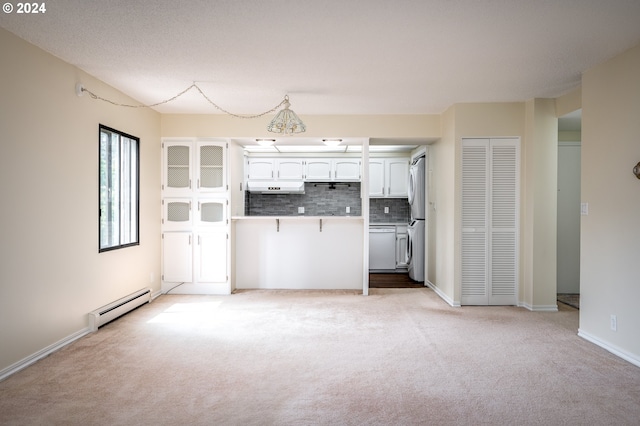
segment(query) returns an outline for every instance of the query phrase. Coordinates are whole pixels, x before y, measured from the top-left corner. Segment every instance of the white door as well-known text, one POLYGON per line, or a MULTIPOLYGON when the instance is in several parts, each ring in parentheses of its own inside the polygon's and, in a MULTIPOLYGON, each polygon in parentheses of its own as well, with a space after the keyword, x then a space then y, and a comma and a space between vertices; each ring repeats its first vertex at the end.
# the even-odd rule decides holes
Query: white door
POLYGON ((461 303, 468 305, 513 305, 517 303, 518 237, 519 217, 519 139, 464 139, 462 146, 462 276, 461 303))
POLYGON ((193 266, 192 260, 193 256, 192 236, 191 232, 166 232, 162 234, 163 256, 163 281, 168 282, 191 282, 193 266))

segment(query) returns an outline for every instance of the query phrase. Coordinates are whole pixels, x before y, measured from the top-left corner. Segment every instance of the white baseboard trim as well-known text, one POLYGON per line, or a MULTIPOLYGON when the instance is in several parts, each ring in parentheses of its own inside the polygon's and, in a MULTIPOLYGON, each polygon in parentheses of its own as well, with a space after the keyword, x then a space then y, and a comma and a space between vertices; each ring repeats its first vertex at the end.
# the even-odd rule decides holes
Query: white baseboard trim
POLYGON ((426 279, 425 284, 426 285, 430 288, 441 298, 448 304, 452 307, 461 307, 460 303, 454 301, 450 298, 436 286, 429 281, 427 280, 426 279))
POLYGON ((90 329, 87 327, 45 348, 19 361, 0 371, 0 381, 1 381, 29 366, 41 359, 57 351, 90 333, 90 329))
POLYGON ((556 305, 532 305, 528 303, 519 302, 517 306, 519 307, 523 307, 531 311, 536 312, 557 312, 558 310, 558 306, 556 305))
POLYGON ((578 336, 583 338, 588 341, 633 364, 638 367, 640 367, 640 358, 638 355, 630 353, 616 346, 602 340, 586 332, 579 328, 578 331, 578 336))
POLYGON ((158 297, 163 294, 161 290, 159 290, 155 292, 152 292, 150 296, 151 296, 151 301, 155 300, 158 297))

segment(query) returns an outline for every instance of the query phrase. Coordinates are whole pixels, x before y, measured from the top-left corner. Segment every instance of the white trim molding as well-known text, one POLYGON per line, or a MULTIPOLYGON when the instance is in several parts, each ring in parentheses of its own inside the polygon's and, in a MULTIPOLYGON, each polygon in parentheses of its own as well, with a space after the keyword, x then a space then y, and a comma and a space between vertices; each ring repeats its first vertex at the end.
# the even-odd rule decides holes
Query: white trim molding
POLYGON ((57 351, 90 333, 90 328, 85 328, 57 342, 19 361, 0 371, 0 381, 2 381, 10 376, 35 363, 41 359, 57 351))
POLYGON ((523 307, 531 311, 536 312, 557 312, 558 310, 558 305, 532 305, 528 303, 519 302, 518 307, 523 307))
POLYGON ((596 345, 621 358, 633 364, 638 367, 640 367, 640 358, 638 355, 630 353, 616 346, 602 340, 590 334, 579 328, 578 331, 578 336, 596 345))
POLYGON ((448 304, 452 307, 461 307, 460 301, 456 302, 450 298, 436 286, 429 281, 425 279, 425 285, 432 289, 436 294, 448 304))

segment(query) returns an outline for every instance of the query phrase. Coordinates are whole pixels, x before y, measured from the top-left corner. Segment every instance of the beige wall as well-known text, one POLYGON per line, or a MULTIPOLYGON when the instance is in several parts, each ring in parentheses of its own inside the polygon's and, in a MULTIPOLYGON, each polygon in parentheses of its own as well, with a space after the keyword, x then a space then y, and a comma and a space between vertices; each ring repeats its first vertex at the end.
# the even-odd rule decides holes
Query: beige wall
POLYGON ((556 259, 557 239, 556 235, 557 213, 557 119, 555 101, 551 99, 534 99, 526 102, 526 122, 523 167, 523 204, 524 209, 521 215, 524 219, 521 229, 521 275, 522 303, 527 307, 536 310, 555 310, 557 305, 556 300, 556 259))
POLYGON ((630 358, 640 365, 640 310, 638 306, 640 299, 640 228, 639 224, 640 198, 640 182, 632 173, 632 169, 640 159, 640 45, 586 72, 583 77, 582 104, 582 201, 589 204, 589 215, 581 217, 581 289, 580 334, 630 358), (617 315, 617 332, 610 329, 610 315, 617 315))
POLYGON ((159 291, 160 257, 159 223, 160 175, 159 114, 148 110, 126 110, 74 94, 77 81, 108 97, 131 101, 125 96, 77 69, 0 29, 0 51, 2 55, 0 66, 0 195, 2 199, 0 222, 1 247, 0 290, 0 373, 21 360, 86 329, 88 325, 88 312, 146 286, 159 291), (98 127, 100 123, 139 137, 141 142, 140 246, 98 254, 98 127))
MULTIPOLYGON (((440 133, 440 115, 380 115, 328 116, 299 116, 307 126, 307 131, 302 135, 306 137, 333 137, 398 138, 438 138, 440 133)), ((274 137, 265 130, 272 116, 256 119, 242 119, 224 115, 162 114, 162 137, 182 137, 186 136, 201 137, 246 137, 255 138, 274 137)))
POLYGON ((455 304, 454 289, 454 266, 455 252, 454 239, 456 224, 454 219, 455 197, 455 105, 443 112, 442 121, 441 139, 430 147, 430 161, 433 172, 432 177, 430 199, 433 203, 430 207, 430 224, 428 222, 430 239, 429 244, 430 266, 428 279, 440 295, 451 304, 455 304))

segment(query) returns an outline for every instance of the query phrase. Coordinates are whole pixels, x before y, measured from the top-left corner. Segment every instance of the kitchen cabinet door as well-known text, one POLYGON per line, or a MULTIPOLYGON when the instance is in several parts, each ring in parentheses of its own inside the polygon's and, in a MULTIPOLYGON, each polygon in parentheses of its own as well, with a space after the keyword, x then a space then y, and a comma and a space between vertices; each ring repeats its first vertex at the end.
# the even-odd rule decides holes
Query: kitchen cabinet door
POLYGON ((407 251, 408 237, 407 230, 407 226, 397 226, 396 241, 396 268, 405 268, 408 266, 407 251))
POLYGON ((192 189, 192 166, 191 162, 192 150, 192 141, 183 141, 163 142, 163 157, 162 190, 164 196, 175 196, 184 195, 190 193, 192 189))
POLYGON ((343 159, 333 159, 334 179, 336 181, 360 181, 361 177, 360 166, 362 162, 358 159, 354 159, 347 158, 343 159))
POLYGON ((386 186, 387 188, 386 197, 408 197, 409 160, 406 158, 400 158, 396 159, 386 159, 386 186))
POLYGON ((193 266, 192 260, 193 256, 192 239, 192 232, 165 232, 162 234, 163 258, 163 266, 162 279, 166 282, 191 282, 193 266))
POLYGON ((385 161, 382 159, 370 159, 369 166, 369 197, 384 197, 385 193, 385 161))
POLYGON ((290 180, 301 181, 303 178, 303 159, 278 159, 277 162, 277 180, 290 180))
POLYGON ((163 212, 162 217, 162 224, 163 230, 175 230, 190 231, 192 224, 192 200, 189 198, 164 198, 162 201, 163 212))
POLYGON ((226 155, 226 142, 197 142, 197 160, 196 189, 200 192, 224 192, 227 190, 226 155))
POLYGON ((221 283, 227 281, 227 234, 226 229, 220 229, 197 233, 195 237, 196 241, 195 245, 196 257, 195 267, 196 271, 196 280, 200 283, 221 283))
POLYGON ((249 180, 273 180, 275 177, 274 171, 275 165, 275 160, 268 158, 256 158, 252 159, 249 159, 247 165, 248 169, 247 172, 249 180))
POLYGON ((322 182, 330 181, 332 177, 332 159, 327 159, 320 158, 316 159, 310 159, 306 160, 306 173, 305 180, 308 181, 324 181, 322 182))
POLYGON ((197 228, 206 227, 224 227, 228 224, 227 211, 228 202, 226 198, 215 199, 201 198, 197 200, 195 215, 195 225, 197 228))

